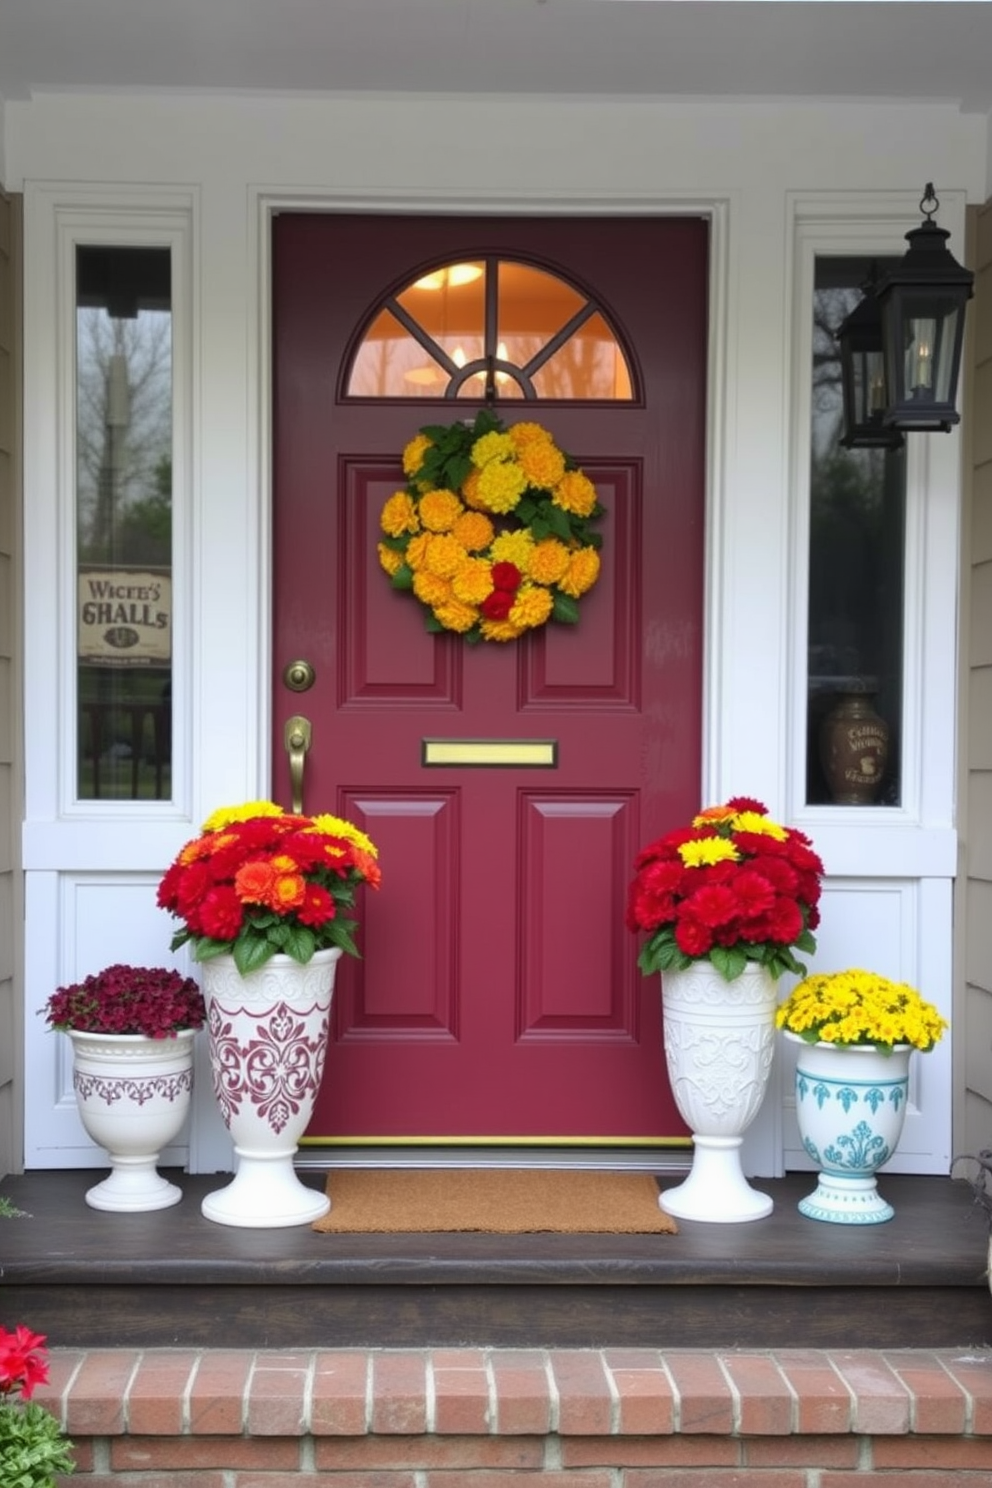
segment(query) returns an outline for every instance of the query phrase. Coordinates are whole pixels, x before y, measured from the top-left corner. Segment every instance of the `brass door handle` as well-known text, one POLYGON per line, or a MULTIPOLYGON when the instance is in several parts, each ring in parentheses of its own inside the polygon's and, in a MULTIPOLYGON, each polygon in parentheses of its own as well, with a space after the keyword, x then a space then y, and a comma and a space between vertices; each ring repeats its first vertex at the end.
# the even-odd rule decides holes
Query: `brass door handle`
POLYGON ((284 730, 284 743, 289 759, 291 791, 291 808, 293 814, 303 814, 303 787, 305 758, 311 744, 312 728, 310 720, 300 715, 295 715, 287 719, 284 730))

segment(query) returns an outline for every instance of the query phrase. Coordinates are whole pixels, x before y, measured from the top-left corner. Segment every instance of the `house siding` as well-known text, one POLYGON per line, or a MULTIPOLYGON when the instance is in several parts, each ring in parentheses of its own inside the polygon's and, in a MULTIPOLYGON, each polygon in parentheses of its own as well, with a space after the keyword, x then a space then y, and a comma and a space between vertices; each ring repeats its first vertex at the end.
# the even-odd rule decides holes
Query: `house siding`
POLYGON ((528 1476, 548 1488, 833 1488, 895 1481, 918 1488, 991 1483, 992 1356, 983 1350, 844 1352, 798 1349, 769 1353, 636 1350, 532 1350, 245 1352, 163 1350, 52 1353, 50 1382, 37 1396, 56 1414, 75 1443, 77 1488, 261 1488, 277 1484, 347 1488, 434 1488, 461 1482, 489 1488, 528 1476))
POLYGON ((962 932, 958 941, 965 987, 964 1036, 960 1041, 964 1103, 958 1151, 971 1152, 992 1146, 992 204, 971 211, 969 239, 976 279, 970 338, 972 354, 969 423, 970 500, 963 529, 964 541, 961 620, 962 696, 961 904, 962 932))
POLYGON ((22 885, 19 848, 22 813, 20 747, 20 540, 20 286, 21 198, 0 192, 0 1175, 20 1169, 23 1145, 23 1102, 19 1079, 22 1042, 23 979, 21 969, 22 885))

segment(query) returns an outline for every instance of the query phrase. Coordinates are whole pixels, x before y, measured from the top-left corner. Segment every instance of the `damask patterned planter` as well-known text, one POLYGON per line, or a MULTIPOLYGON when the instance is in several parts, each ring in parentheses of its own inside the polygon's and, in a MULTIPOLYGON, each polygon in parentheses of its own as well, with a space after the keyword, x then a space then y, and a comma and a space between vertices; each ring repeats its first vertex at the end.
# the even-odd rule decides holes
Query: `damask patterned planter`
POLYGON ((800 1212, 813 1219, 845 1224, 874 1224, 892 1219, 894 1211, 878 1192, 876 1173, 893 1155, 902 1132, 908 1097, 908 1076, 911 1045, 896 1045, 888 1055, 872 1046, 840 1046, 827 1043, 809 1044, 788 1031, 785 1036, 798 1047, 795 1081, 797 1121, 805 1152, 821 1170, 817 1189, 799 1203, 800 1212))
POLYGON ((750 964, 740 977, 728 983, 709 961, 700 961, 683 971, 662 973, 663 1034, 669 1079, 678 1110, 693 1133, 694 1152, 691 1172, 682 1184, 661 1194, 660 1206, 674 1217, 712 1222, 735 1223, 761 1219, 772 1212, 773 1200, 750 1187, 741 1169, 740 1152, 744 1133, 759 1111, 766 1091, 775 1049, 776 982, 762 966, 750 964))
POLYGON ((177 1138, 188 1113, 193 1081, 192 1065, 195 1030, 189 1029, 161 1039, 132 1035, 66 1031, 73 1047, 73 1084, 81 1120, 89 1137, 107 1150, 111 1165, 111 1175, 85 1193, 88 1205, 98 1209, 127 1213, 169 1207, 180 1200, 183 1192, 156 1171, 161 1151, 177 1138))
POLYGON ((293 1166, 299 1140, 308 1125, 324 1069, 331 1003, 339 948, 318 951, 310 962, 302 965, 284 954, 275 956, 258 970, 243 977, 229 954, 206 961, 202 966, 214 1089, 223 1119, 234 1141, 237 1169, 232 1183, 202 1200, 202 1214, 213 1221, 234 1226, 264 1228, 307 1224, 326 1213, 331 1205, 325 1195, 300 1183, 293 1166))

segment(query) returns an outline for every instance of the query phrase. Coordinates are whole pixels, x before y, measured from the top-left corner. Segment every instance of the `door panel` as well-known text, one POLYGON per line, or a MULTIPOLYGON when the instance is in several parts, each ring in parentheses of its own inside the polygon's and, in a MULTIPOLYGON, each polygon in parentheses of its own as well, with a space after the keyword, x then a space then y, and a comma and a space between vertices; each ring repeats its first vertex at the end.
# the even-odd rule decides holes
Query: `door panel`
POLYGON ((641 842, 690 814, 699 805, 704 481, 706 229, 697 221, 323 217, 286 215, 275 222, 275 488, 274 797, 287 796, 282 734, 285 717, 301 710, 314 722, 304 809, 337 811, 359 822, 379 846, 384 885, 361 904, 363 959, 339 967, 333 1039, 311 1139, 656 1140, 685 1136, 663 1073, 658 979, 642 979, 623 915, 633 858, 641 842), (604 508, 602 572, 574 627, 550 625, 517 643, 468 646, 456 636, 427 634, 417 602, 391 589, 376 556, 381 506, 403 480, 399 455, 421 425, 475 415, 477 402, 344 398, 349 350, 382 296, 425 266, 492 253, 532 258, 595 294, 627 334, 640 386, 628 403, 515 402, 496 409, 507 423, 529 418, 542 423, 593 479, 604 508), (554 741, 551 765, 432 765, 424 762, 426 740, 554 741), (299 656, 314 664, 316 685, 300 698, 283 686, 282 669, 299 656))

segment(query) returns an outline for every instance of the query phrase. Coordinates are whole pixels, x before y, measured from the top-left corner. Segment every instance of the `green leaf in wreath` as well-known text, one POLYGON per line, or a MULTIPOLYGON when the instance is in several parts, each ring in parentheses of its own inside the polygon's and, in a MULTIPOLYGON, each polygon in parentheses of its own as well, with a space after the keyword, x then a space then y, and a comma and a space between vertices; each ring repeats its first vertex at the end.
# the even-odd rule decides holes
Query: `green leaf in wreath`
POLYGON ((579 617, 579 610, 577 601, 571 596, 556 590, 553 601, 552 616, 556 622, 568 624, 577 624, 579 617))

